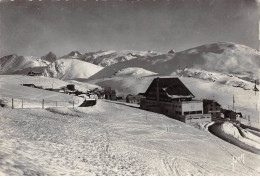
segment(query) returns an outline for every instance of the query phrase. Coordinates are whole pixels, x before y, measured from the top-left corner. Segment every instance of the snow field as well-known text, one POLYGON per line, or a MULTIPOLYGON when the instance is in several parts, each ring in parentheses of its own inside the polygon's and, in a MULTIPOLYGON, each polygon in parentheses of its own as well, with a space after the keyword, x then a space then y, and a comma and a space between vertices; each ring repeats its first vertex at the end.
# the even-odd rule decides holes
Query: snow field
MULTIPOLYGON (((33 84, 37 86, 41 86, 44 88, 52 88, 52 86, 55 88, 59 88, 68 84, 67 82, 52 78, 42 77, 34 77, 14 75, 0 75, 0 98, 5 98, 8 102, 8 106, 11 107, 12 101, 11 101, 13 97, 14 101, 14 108, 29 108, 42 108, 42 102, 44 98, 44 107, 58 107, 73 107, 73 100, 75 107, 83 102, 83 98, 72 95, 65 94, 46 90, 22 86, 20 84, 28 83, 29 84, 33 84)), ((86 84, 81 86, 80 83, 76 83, 76 88, 79 87, 82 91, 87 91, 86 84)))
POLYGON ((0 165, 0 170, 2 175, 259 175, 260 171, 259 166, 259 156, 255 154, 245 151, 218 138, 206 131, 199 130, 180 122, 162 115, 118 104, 108 103, 104 101, 100 100, 97 105, 90 108, 51 108, 46 110, 40 109, 20 109, 0 108, 0 154, 2 159, 0 165), (245 163, 237 162, 234 171, 232 164, 233 156, 241 156, 243 153, 245 157, 245 163))

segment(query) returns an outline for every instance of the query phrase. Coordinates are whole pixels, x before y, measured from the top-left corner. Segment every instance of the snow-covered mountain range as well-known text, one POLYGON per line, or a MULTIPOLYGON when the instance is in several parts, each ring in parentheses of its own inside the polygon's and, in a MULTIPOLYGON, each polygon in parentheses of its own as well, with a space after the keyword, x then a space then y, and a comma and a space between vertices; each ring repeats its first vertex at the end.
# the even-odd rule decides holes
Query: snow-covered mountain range
POLYGON ((100 71, 91 77, 89 79, 97 79, 107 77, 111 77, 118 71, 128 67, 136 67, 143 68, 150 71, 163 75, 169 75, 177 70, 181 70, 185 68, 195 68, 204 70, 220 72, 227 73, 239 74, 245 78, 253 79, 254 78, 259 78, 260 74, 260 52, 251 48, 246 46, 233 43, 217 43, 213 44, 205 45, 190 49, 180 52, 175 53, 161 54, 150 57, 147 56, 135 58, 134 59, 118 63, 109 66, 100 71))
POLYGON ((117 52, 112 50, 93 52, 81 53, 77 51, 73 51, 59 58, 57 58, 55 54, 51 52, 39 58, 35 57, 14 55, 6 56, 0 59, 1 67, 1 74, 27 74, 29 70, 38 71, 44 74, 44 75, 67 80, 68 79, 85 78, 91 80, 109 78, 127 68, 136 68, 147 70, 151 72, 150 74, 169 75, 180 72, 188 68, 227 74, 232 74, 244 80, 253 82, 255 79, 259 79, 260 73, 260 52, 247 46, 230 42, 220 42, 218 43, 204 45, 183 51, 179 52, 175 52, 171 50, 167 53, 163 54, 151 51, 138 51, 128 50, 117 52))

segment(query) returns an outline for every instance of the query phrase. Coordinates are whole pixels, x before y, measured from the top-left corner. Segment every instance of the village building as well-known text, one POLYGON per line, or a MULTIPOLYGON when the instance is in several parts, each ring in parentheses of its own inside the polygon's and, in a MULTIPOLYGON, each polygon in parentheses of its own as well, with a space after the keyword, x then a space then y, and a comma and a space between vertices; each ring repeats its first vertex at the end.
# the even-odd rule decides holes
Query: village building
POLYGON ((229 119, 234 122, 238 120, 243 117, 241 112, 236 112, 232 110, 228 109, 230 110, 225 109, 221 109, 221 114, 222 112, 224 114, 224 118, 227 119, 229 119))
POLYGON ((36 85, 32 84, 22 84, 22 86, 30 87, 35 88, 36 88, 36 85))
POLYGON ((221 110, 221 105, 217 102, 215 100, 203 99, 203 108, 204 114, 211 114, 211 117, 213 121, 216 120, 222 119, 221 118, 221 113, 220 108, 221 110))
POLYGON ((68 84, 67 87, 67 89, 71 91, 75 91, 76 89, 75 90, 75 85, 73 84, 68 84))
POLYGON ((28 76, 42 76, 43 74, 39 72, 35 72, 31 71, 29 73, 28 71, 28 76))
POLYGON ((155 78, 152 82, 144 94, 145 98, 141 100, 140 104, 140 108, 146 110, 163 114, 170 117, 186 123, 197 122, 207 122, 211 121, 211 114, 203 114, 203 101, 199 100, 193 100, 194 96, 184 84, 177 78, 155 78))
POLYGON ((105 98, 105 99, 109 100, 113 100, 116 101, 117 100, 116 91, 111 89, 112 88, 105 88, 104 92, 105 98))
POLYGON ((126 96, 126 101, 127 103, 131 103, 140 104, 141 99, 146 98, 144 96, 140 95, 132 95, 130 94, 126 96))

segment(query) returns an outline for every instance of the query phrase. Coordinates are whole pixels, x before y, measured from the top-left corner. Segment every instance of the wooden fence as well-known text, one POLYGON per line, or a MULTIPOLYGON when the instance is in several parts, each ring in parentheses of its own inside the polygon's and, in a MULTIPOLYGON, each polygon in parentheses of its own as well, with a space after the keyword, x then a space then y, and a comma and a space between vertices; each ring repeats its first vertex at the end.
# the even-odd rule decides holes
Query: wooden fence
POLYGON ((63 101, 59 100, 51 100, 45 99, 33 100, 19 99, 15 98, 11 98, 9 102, 9 99, 8 102, 10 105, 12 109, 18 109, 35 108, 42 108, 42 109, 50 107, 68 107, 73 108, 80 105, 81 103, 79 99, 63 101))

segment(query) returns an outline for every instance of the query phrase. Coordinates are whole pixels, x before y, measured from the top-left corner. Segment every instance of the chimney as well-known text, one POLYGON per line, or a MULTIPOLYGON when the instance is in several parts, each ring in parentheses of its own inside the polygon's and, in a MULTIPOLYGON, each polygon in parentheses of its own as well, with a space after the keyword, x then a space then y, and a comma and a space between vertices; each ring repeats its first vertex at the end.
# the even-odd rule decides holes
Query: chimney
POLYGON ((157 77, 156 82, 157 86, 156 84, 156 88, 157 94, 156 92, 157 96, 157 103, 159 103, 159 77, 157 77))

